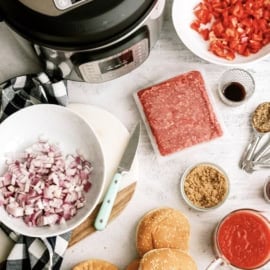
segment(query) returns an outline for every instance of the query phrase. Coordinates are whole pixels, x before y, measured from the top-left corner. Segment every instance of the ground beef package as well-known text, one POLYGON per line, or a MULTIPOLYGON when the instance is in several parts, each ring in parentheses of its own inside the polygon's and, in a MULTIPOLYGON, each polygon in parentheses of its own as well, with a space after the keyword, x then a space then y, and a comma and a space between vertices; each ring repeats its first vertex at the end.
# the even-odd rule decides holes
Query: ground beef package
POLYGON ((209 141, 222 136, 223 132, 212 106, 206 89, 204 80, 200 71, 190 71, 150 87, 138 91, 134 96, 142 117, 145 123, 154 148, 162 156, 167 156, 189 147, 205 142, 209 141))

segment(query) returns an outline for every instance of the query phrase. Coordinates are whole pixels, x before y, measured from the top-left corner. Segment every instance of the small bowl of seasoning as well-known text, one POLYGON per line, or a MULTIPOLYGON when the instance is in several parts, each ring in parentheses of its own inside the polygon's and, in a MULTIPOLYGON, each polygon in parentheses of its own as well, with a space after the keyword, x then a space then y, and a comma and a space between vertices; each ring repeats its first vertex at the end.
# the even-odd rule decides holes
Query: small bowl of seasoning
POLYGON ((221 99, 225 104, 232 106, 237 106, 242 104, 250 98, 253 94, 255 90, 255 82, 251 74, 247 71, 243 69, 236 68, 230 69, 224 72, 221 77, 218 84, 218 92, 221 99))
POLYGON ((196 210, 201 211, 206 211, 214 209, 220 206, 224 203, 227 198, 229 194, 230 186, 229 179, 226 173, 222 168, 215 164, 206 162, 208 163, 200 163, 190 167, 186 169, 181 178, 180 188, 182 196, 186 203, 191 207, 196 210))

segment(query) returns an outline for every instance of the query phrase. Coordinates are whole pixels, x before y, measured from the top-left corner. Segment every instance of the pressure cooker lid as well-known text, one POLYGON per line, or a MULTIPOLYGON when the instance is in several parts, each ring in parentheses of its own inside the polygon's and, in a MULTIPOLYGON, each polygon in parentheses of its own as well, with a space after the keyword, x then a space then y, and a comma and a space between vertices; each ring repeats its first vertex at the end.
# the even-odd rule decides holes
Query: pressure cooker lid
POLYGON ((155 0, 60 0, 0 0, 0 14, 11 27, 20 34, 32 42, 54 48, 71 49, 94 48, 109 43, 127 33, 146 17, 157 1, 155 0))

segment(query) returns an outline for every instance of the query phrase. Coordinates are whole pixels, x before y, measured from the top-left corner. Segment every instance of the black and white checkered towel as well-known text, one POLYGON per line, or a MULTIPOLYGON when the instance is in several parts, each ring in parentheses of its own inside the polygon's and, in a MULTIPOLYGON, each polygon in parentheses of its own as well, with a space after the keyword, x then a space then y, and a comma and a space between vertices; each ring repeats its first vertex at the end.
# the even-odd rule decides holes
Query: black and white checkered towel
POLYGON ((57 104, 66 106, 68 101, 66 83, 62 80, 53 83, 46 74, 42 72, 36 75, 26 75, 17 77, 13 79, 7 81, 0 85, 0 99, 1 103, 0 118, 0 122, 4 120, 8 116, 20 109, 31 105, 43 103, 57 104))
MULTIPOLYGON (((27 75, 14 78, 0 85, 0 122, 13 113, 24 107, 36 104, 45 103, 49 103, 63 105, 67 105, 68 99, 66 85, 64 81, 52 82, 44 72, 36 75, 27 75)), ((6 261, 0 264, 0 269, 15 270, 26 270, 30 269, 39 270, 44 269, 55 270, 59 270, 63 259, 63 255, 68 245, 71 233, 67 233, 59 236, 42 239, 29 237, 23 235, 19 235, 9 229, 0 222, 0 227, 15 243, 6 261)))
POLYGON ((15 243, 8 257, 4 262, 0 264, 0 269, 17 270, 26 270, 30 269, 37 270, 45 269, 56 270, 60 269, 64 254, 67 248, 71 233, 64 234, 54 237, 45 238, 43 239, 39 238, 35 238, 17 234, 1 224, 0 227, 15 243))

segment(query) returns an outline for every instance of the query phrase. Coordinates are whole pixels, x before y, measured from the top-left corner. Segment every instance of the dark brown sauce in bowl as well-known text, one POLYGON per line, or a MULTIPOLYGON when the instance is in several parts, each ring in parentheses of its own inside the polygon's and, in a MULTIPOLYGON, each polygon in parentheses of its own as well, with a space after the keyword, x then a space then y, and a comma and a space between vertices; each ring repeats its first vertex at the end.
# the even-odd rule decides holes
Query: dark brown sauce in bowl
POLYGON ((231 82, 231 83, 225 86, 223 90, 223 93, 226 98, 231 101, 235 102, 239 102, 244 100, 246 96, 246 91, 243 85, 237 82, 231 82))
POLYGON ((255 90, 255 82, 251 74, 247 71, 243 69, 239 69, 233 68, 235 69, 230 69, 225 71, 221 76, 218 82, 218 93, 222 101, 226 104, 230 106, 237 106, 242 104, 248 100, 253 94, 255 90))

